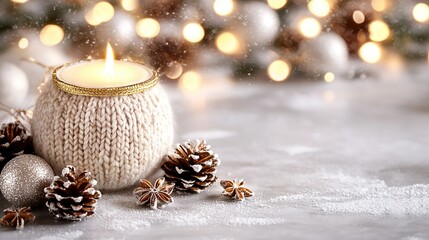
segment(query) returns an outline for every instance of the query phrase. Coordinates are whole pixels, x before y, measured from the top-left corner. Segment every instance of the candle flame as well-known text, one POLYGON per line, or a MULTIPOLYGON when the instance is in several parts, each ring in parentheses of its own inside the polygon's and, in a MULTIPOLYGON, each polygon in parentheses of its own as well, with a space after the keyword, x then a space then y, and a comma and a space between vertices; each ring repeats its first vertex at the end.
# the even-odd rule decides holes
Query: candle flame
POLYGON ((114 75, 114 66, 115 56, 112 48, 110 44, 110 43, 107 44, 106 53, 106 60, 105 64, 104 73, 110 75, 114 75))

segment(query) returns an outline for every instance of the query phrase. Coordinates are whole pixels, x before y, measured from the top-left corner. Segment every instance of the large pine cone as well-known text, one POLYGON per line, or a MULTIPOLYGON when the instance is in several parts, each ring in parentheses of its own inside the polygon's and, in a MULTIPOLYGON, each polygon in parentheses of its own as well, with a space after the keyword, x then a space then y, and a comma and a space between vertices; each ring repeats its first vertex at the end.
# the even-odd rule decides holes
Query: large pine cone
POLYGON ((58 218, 62 219, 80 221, 85 217, 93 215, 95 211, 95 206, 97 201, 101 196, 100 191, 93 189, 97 182, 95 179, 93 179, 90 172, 84 172, 78 175, 76 173, 74 167, 70 165, 63 169, 62 174, 63 178, 56 176, 50 186, 45 188, 44 190, 47 200, 46 204, 51 214, 58 218))
POLYGON ((217 177, 215 176, 216 168, 220 163, 217 154, 214 154, 210 149, 210 145, 207 145, 205 140, 201 141, 197 140, 193 142, 189 141, 182 144, 178 144, 174 154, 167 156, 167 159, 162 166, 162 168, 165 172, 165 177, 167 181, 175 183, 175 189, 181 191, 199 193, 216 181, 217 177))
POLYGON ((13 123, 2 124, 0 131, 0 162, 2 161, 4 162, 11 159, 16 156, 25 153, 32 153, 32 138, 30 134, 28 134, 24 126, 21 122, 17 121, 13 123))

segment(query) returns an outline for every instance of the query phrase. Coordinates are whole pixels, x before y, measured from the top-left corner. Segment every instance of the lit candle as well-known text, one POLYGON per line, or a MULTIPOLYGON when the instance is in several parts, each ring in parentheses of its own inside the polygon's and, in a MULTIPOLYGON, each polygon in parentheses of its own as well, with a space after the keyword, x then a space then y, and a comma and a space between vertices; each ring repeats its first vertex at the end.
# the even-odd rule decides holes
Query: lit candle
POLYGON ((31 128, 35 152, 49 163, 58 174, 64 166, 69 164, 92 173, 97 180, 99 189, 113 190, 130 187, 140 179, 146 178, 158 170, 173 141, 173 113, 167 95, 158 81, 156 72, 150 68, 138 63, 125 61, 115 61, 112 48, 108 47, 105 59, 89 60, 66 64, 56 68, 44 86, 36 102, 31 121, 31 128))
POLYGON ((73 94, 91 96, 108 96, 127 95, 144 91, 154 86, 157 81, 157 77, 155 71, 141 64, 133 62, 115 60, 113 51, 109 43, 106 52, 106 59, 86 60, 68 64, 58 67, 54 72, 54 83, 62 90, 73 94))

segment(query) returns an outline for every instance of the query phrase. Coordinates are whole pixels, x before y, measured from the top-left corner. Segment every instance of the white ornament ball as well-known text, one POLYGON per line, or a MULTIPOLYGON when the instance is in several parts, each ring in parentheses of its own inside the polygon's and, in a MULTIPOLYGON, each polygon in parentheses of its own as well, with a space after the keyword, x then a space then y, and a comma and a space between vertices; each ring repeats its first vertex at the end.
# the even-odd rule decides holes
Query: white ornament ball
POLYGON ((0 103, 1 103, 15 107, 19 106, 24 100, 27 96, 28 91, 29 87, 29 83, 27 78, 26 73, 17 66, 11 63, 4 62, 0 64, 0 103))
POLYGON ((267 5, 266 3, 254 1, 250 1, 243 4, 239 12, 238 18, 241 24, 240 29, 245 36, 249 45, 266 45, 270 43, 274 40, 278 33, 280 28, 280 20, 276 12, 267 5))
POLYGON ((306 74, 313 76, 322 76, 329 71, 340 75, 346 71, 348 64, 348 51, 346 43, 341 37, 333 33, 322 33, 322 34, 314 38, 304 40, 299 47, 300 65, 306 74))
POLYGON ((37 156, 29 154, 24 154, 14 158, 7 163, 0 175, 0 190, 6 200, 15 206, 36 206, 42 204, 44 201, 44 194, 43 189, 48 186, 54 177, 54 173, 50 165, 43 159, 37 156))

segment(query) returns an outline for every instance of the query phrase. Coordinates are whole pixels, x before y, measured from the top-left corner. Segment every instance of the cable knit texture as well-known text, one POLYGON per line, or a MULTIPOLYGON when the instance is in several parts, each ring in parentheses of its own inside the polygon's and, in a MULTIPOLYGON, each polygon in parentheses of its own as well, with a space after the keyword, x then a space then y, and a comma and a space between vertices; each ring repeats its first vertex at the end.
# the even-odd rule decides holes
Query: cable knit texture
POLYGON ((114 190, 131 186, 141 178, 145 178, 159 169, 162 161, 173 141, 173 128, 172 111, 165 92, 159 84, 146 92, 127 96, 111 97, 88 97, 69 94, 61 91, 50 82, 44 86, 43 93, 38 97, 32 120, 32 132, 36 154, 42 157, 51 164, 58 175, 66 165, 72 165, 79 169, 89 171, 97 178, 99 189, 114 190))

